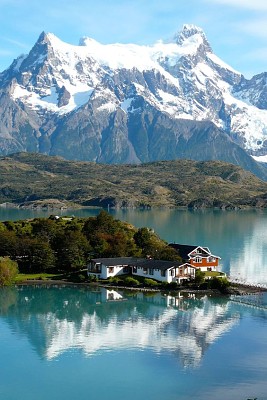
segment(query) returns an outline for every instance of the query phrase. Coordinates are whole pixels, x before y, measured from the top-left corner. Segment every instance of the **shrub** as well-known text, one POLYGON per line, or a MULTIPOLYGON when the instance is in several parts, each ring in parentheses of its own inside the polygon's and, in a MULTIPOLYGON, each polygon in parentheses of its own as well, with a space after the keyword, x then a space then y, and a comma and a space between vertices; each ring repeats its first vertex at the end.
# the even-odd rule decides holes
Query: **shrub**
POLYGON ((78 282, 85 282, 87 280, 87 276, 86 276, 83 274, 79 274, 77 278, 78 282))
POLYGON ((110 284, 114 284, 117 285, 122 283, 122 279, 121 279, 118 277, 110 277, 108 280, 108 281, 110 284))
POLYGON ((140 284, 139 281, 131 277, 126 277, 124 282, 126 282, 124 283, 128 286, 138 286, 140 284))
POLYGON ((176 282, 171 282, 167 284, 167 288, 173 290, 173 289, 177 289, 178 287, 178 283, 176 282))
POLYGON ((5 286, 10 285, 14 282, 16 277, 18 273, 18 269, 17 264, 14 260, 13 262, 9 257, 0 257, 0 286, 5 286))
POLYGON ((91 282, 97 282, 98 281, 98 277, 95 275, 90 275, 92 274, 88 275, 88 281, 91 282))
POLYGON ((228 280, 225 278, 221 278, 215 277, 211 279, 210 279, 208 284, 211 289, 216 289, 223 293, 226 293, 228 288, 230 284, 228 280))
POLYGON ((202 285, 205 281, 205 273, 199 269, 197 269, 195 275, 195 281, 196 285, 202 285))
POLYGON ((154 280, 149 278, 145 278, 144 281, 145 286, 153 287, 158 286, 158 282, 154 280))

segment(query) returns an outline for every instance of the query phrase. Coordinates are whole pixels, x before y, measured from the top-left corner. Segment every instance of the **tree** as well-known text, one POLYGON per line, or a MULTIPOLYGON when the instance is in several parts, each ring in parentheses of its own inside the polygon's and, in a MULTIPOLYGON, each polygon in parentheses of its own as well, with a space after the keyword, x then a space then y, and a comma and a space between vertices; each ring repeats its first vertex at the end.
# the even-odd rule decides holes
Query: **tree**
POLYGON ((11 258, 15 258, 17 254, 17 250, 18 240, 14 231, 2 230, 4 231, 0 231, 0 256, 10 256, 11 258))
POLYGON ((199 269, 197 269, 195 273, 195 281, 196 285, 200 286, 202 284, 205 282, 205 273, 199 269))
POLYGON ((20 239, 19 244, 19 257, 18 255, 19 270, 28 273, 37 273, 45 271, 54 267, 55 265, 55 256, 53 251, 50 246, 50 244, 45 241, 43 241, 39 238, 30 238, 26 237, 20 239))
POLYGON ((32 233, 34 237, 39 237, 48 242, 50 242, 54 237, 59 229, 58 226, 57 222, 49 218, 37 218, 39 219, 35 219, 32 223, 32 233))
POLYGON ((58 270, 66 270, 64 271, 78 270, 85 267, 87 263, 89 254, 92 250, 85 236, 79 231, 65 230, 65 232, 58 235, 55 238, 52 245, 56 255, 57 259, 57 266, 58 270))
POLYGON ((176 250, 167 245, 163 245, 162 247, 157 250, 157 253, 155 258, 162 260, 177 261, 182 261, 181 257, 177 254, 176 250))
POLYGON ((13 262, 9 257, 0 257, 0 286, 4 286, 11 285, 14 281, 18 273, 18 269, 17 264, 14 260, 13 262))
POLYGON ((96 230, 110 234, 114 234, 115 232, 119 230, 119 228, 120 222, 116 220, 107 212, 103 210, 102 209, 96 218, 95 222, 96 224, 96 230))
POLYGON ((134 239, 136 243, 136 244, 139 248, 144 249, 150 246, 151 240, 151 235, 149 229, 145 227, 141 227, 143 228, 139 228, 137 232, 134 235, 134 239))

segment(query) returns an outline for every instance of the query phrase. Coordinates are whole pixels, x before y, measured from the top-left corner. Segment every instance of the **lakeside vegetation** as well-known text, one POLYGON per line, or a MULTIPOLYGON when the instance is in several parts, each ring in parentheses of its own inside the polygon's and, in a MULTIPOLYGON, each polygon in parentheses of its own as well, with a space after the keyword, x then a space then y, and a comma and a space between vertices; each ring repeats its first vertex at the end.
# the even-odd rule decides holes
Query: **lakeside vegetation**
MULTIPOLYGON (((157 236, 153 231, 146 228, 136 228, 128 223, 117 220, 105 211, 100 211, 99 216, 86 218, 66 217, 59 217, 39 218, 27 220, 0 222, 0 286, 8 285, 14 282, 19 283, 33 281, 41 282, 56 281, 79 283, 99 283, 119 287, 152 288, 160 290, 178 288, 177 283, 161 283, 149 278, 126 276, 114 277, 101 282, 92 276, 88 277, 86 268, 90 258, 103 257, 145 257, 149 256, 155 259, 182 261, 175 250, 157 236)), ((196 289, 218 289, 223 292, 229 284, 224 278, 218 278, 220 273, 213 274, 213 278, 207 281, 205 273, 197 271, 195 281, 184 285, 196 289)))
POLYGON ((130 224, 115 219, 105 211, 100 211, 99 216, 86 218, 68 217, 61 217, 37 218, 29 220, 11 221, 0 222, 0 257, 7 257, 16 262, 20 273, 49 273, 64 274, 79 271, 85 268, 90 258, 97 257, 124 257, 128 256, 143 257, 149 255, 155 259, 180 260, 175 250, 171 248, 152 231, 147 228, 136 228, 130 224))
POLYGON ((67 206, 75 204, 80 206, 121 207, 214 207, 223 208, 246 207, 267 207, 267 183, 262 181, 252 174, 235 165, 217 161, 200 162, 188 160, 162 161, 138 165, 106 165, 89 162, 82 162, 68 161, 58 157, 50 157, 42 154, 30 153, 20 153, 0 158, 1 175, 0 180, 0 203, 7 202, 25 207, 55 207, 67 206))

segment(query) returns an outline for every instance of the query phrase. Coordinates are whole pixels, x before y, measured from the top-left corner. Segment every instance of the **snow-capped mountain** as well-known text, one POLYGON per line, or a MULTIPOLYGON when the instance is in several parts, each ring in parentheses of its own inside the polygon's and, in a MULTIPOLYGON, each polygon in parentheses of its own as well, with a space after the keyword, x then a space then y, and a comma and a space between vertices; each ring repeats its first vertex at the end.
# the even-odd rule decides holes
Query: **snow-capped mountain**
POLYGON ((101 44, 90 38, 82 38, 78 46, 65 43, 52 34, 42 33, 29 54, 18 57, 9 68, 0 74, 0 153, 7 154, 18 151, 31 151, 62 156, 69 159, 88 160, 107 163, 144 162, 176 158, 219 159, 239 164, 261 176, 261 169, 249 155, 260 156, 267 154, 267 110, 266 73, 247 80, 238 72, 227 65, 214 54, 203 31, 192 25, 184 25, 182 30, 168 43, 158 42, 151 46, 141 46, 133 44, 101 44))

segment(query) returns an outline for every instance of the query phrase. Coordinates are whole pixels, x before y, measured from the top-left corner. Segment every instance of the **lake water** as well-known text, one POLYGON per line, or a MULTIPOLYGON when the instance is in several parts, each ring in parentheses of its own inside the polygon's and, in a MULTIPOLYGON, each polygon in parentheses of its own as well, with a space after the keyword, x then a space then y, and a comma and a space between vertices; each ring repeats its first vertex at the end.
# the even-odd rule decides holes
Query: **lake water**
POLYGON ((4 400, 96 400, 135 399, 148 400, 245 400, 249 398, 267 400, 267 308, 267 295, 252 296, 252 305, 237 303, 236 299, 186 296, 164 296, 159 293, 154 294, 128 293, 100 288, 93 291, 86 288, 60 287, 24 287, 0 289, 0 330, 1 334, 0 349, 1 363, 0 386, 0 398, 4 400))
MULTIPOLYGON (((212 253, 221 257, 220 269, 228 274, 233 279, 243 282, 267 286, 267 210, 228 211, 214 210, 198 210, 194 211, 184 210, 162 210, 111 210, 110 213, 116 218, 127 221, 138 227, 146 226, 155 230, 165 241, 185 244, 200 245, 209 247, 212 253)), ((51 211, 41 211, 8 209, 0 208, 0 220, 13 220, 51 215, 51 211)), ((79 210, 62 211, 62 215, 73 215, 83 217, 97 215, 100 211, 96 209, 83 209, 79 210)))
MULTIPOLYGON (((237 298, 215 298, 204 296, 186 295, 166 296, 159 294, 127 293, 113 290, 66 287, 33 287, 24 286, 16 288, 0 288, 0 355, 1 359, 0 400, 97 400, 137 400, 245 400, 250 399, 267 400, 267 293, 237 298)), ((263 285, 267 283, 266 234, 267 213, 263 211, 213 211, 159 210, 155 211, 121 210, 110 212, 117 218, 128 221, 139 227, 146 226, 152 228, 167 241, 205 245, 222 258, 221 269, 240 280, 263 285)), ((18 219, 46 216, 51 213, 0 209, 0 220, 18 219)), ((100 210, 77 210, 64 213, 70 215, 85 216, 96 215, 100 210)))

